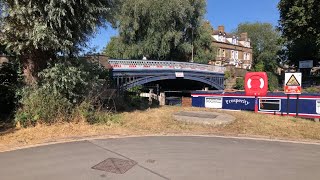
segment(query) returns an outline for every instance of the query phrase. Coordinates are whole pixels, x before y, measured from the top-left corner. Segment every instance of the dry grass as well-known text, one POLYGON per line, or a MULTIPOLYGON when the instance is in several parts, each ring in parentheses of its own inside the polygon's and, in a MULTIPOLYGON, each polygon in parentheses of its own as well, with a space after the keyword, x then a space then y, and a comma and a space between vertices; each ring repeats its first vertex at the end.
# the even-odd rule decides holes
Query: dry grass
POLYGON ((158 134, 162 135, 169 134, 192 134, 199 135, 210 134, 229 135, 264 136, 262 137, 302 140, 320 140, 320 123, 304 120, 297 118, 276 116, 259 114, 255 114, 251 112, 237 112, 213 110, 193 108, 166 107, 120 114, 119 116, 122 120, 120 124, 102 125, 90 125, 86 123, 63 123, 50 126, 40 125, 36 127, 24 129, 17 129, 12 132, 0 135, 0 151, 7 149, 23 146, 47 142, 65 140, 83 137, 107 136, 147 135, 153 135, 158 134), (173 119, 173 114, 180 111, 218 111, 222 113, 230 114, 236 117, 236 121, 228 125, 216 127, 204 125, 188 124, 178 122, 173 119))
POLYGON ((142 112, 126 113, 124 117, 125 121, 125 126, 130 129, 139 132, 147 132, 167 134, 173 133, 214 134, 243 135, 260 136, 274 138, 299 139, 320 140, 320 123, 316 123, 312 121, 291 117, 285 117, 261 114, 256 114, 252 112, 246 112, 228 111, 205 109, 191 108, 165 107, 158 109, 151 110, 148 112, 142 112), (212 111, 229 114, 236 117, 236 121, 228 125, 216 127, 212 126, 179 123, 179 122, 173 120, 172 114, 183 110, 186 111, 212 111))

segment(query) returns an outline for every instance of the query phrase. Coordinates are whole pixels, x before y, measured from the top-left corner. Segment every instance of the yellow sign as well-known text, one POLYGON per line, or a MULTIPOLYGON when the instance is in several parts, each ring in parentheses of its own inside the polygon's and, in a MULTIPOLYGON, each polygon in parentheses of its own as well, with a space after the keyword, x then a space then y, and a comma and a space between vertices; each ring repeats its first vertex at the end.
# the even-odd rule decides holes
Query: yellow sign
POLYGON ((295 76, 293 74, 289 79, 286 84, 286 86, 301 86, 299 82, 295 76))

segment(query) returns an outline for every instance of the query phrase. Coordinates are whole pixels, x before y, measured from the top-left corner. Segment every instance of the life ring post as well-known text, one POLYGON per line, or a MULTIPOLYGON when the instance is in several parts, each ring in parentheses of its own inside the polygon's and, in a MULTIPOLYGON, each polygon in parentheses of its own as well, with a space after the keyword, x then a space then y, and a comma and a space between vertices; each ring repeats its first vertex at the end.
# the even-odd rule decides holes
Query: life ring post
POLYGON ((257 114, 258 110, 258 98, 259 97, 255 96, 255 111, 257 114))

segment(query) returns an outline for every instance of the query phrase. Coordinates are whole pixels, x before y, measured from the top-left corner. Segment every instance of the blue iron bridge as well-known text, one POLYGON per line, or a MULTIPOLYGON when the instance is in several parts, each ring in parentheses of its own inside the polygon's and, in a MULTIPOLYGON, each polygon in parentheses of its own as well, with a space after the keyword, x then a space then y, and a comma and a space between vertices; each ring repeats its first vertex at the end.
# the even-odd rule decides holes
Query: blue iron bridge
POLYGON ((224 77, 225 67, 183 62, 167 61, 161 61, 139 60, 121 60, 109 59, 109 63, 112 68, 112 75, 117 84, 117 87, 124 90, 127 90, 136 86, 142 85, 153 82, 157 81, 175 79, 183 79, 197 81, 206 84, 210 87, 219 90, 224 90, 224 77))

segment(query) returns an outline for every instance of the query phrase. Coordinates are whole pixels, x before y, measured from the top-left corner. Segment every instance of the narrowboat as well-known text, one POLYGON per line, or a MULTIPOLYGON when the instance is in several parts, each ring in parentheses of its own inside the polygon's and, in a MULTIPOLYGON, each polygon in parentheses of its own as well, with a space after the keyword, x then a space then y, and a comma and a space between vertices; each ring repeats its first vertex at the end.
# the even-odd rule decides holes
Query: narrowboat
POLYGON ((249 96, 246 95, 245 92, 234 92, 212 91, 193 91, 192 94, 192 106, 195 107, 214 108, 218 109, 235 110, 256 111, 259 113, 279 115, 288 116, 297 116, 307 118, 311 118, 320 119, 320 94, 303 93, 299 95, 288 95, 281 92, 268 92, 266 96, 259 97, 249 96))

